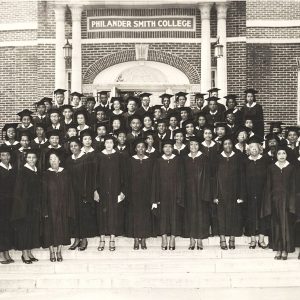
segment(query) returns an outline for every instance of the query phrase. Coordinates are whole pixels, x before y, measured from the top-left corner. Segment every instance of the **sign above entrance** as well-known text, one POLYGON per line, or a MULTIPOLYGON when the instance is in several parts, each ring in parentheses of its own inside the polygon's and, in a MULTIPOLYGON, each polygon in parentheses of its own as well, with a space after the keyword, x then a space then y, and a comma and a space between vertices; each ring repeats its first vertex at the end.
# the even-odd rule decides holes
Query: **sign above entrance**
POLYGON ((88 17, 87 20, 88 25, 87 28, 88 32, 103 31, 169 31, 196 31, 196 16, 152 16, 154 17, 146 16, 142 17, 122 16, 105 16, 97 17, 88 17))

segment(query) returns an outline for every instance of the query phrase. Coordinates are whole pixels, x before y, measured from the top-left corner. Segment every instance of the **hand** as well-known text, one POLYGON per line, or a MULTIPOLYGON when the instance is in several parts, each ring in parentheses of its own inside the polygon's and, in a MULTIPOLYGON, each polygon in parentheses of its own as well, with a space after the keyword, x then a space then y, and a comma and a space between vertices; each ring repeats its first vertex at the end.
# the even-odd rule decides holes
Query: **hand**
POLYGON ((213 201, 215 204, 219 204, 219 200, 218 199, 214 199, 213 201))
POLYGON ((241 199, 237 199, 237 203, 239 204, 245 202, 241 199))
POLYGON ((152 209, 151 207, 152 211, 153 209, 157 209, 158 208, 158 204, 157 203, 153 203, 152 205, 152 209))
POLYGON ((98 202, 100 201, 100 197, 97 191, 94 191, 94 199, 97 203, 98 202))

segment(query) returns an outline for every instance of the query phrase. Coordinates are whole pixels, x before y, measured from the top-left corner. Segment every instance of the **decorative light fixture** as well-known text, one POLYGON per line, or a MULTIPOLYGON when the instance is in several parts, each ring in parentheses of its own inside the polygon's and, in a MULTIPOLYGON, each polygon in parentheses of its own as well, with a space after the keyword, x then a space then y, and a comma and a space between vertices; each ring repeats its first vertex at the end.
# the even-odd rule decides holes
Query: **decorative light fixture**
POLYGON ((219 58, 223 57, 223 50, 224 46, 220 44, 219 39, 220 39, 218 36, 217 41, 214 45, 214 56, 215 58, 219 58))
POLYGON ((66 66, 67 68, 71 68, 72 51, 72 45, 70 44, 68 38, 67 41, 63 48, 64 54, 64 58, 66 62, 66 66))

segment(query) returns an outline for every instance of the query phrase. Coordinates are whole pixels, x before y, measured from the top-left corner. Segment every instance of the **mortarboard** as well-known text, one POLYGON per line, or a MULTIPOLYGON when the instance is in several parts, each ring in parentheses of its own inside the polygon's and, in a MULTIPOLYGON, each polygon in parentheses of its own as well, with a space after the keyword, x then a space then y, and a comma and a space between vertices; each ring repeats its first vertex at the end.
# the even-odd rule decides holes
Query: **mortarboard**
POLYGON ((153 111, 158 110, 156 109, 162 110, 162 105, 155 105, 152 107, 153 111))
POLYGON ((259 137, 255 135, 251 137, 248 139, 248 144, 254 143, 261 144, 262 142, 261 138, 259 138, 259 137))
POLYGON ((68 109, 73 110, 73 106, 68 104, 63 105, 61 106, 61 110, 64 111, 66 109, 68 109))
POLYGON ((60 110, 57 108, 50 108, 47 113, 48 113, 49 116, 54 113, 60 114, 60 110))
POLYGON ((174 130, 173 133, 173 139, 174 139, 177 133, 182 133, 180 134, 185 135, 185 131, 181 128, 174 130))
POLYGON ((193 119, 187 119, 189 120, 185 120, 182 124, 182 126, 184 129, 187 125, 192 124, 194 127, 195 125, 195 123, 193 119))
POLYGON ((108 134, 104 136, 104 142, 108 140, 112 140, 115 144, 115 139, 113 135, 112 134, 108 134))
POLYGON ((234 139, 235 140, 233 135, 227 135, 223 136, 220 140, 222 143, 223 144, 226 140, 230 140, 233 144, 234 143, 234 139))
POLYGON ((265 138, 266 141, 272 140, 276 140, 279 145, 280 141, 280 140, 277 134, 271 133, 270 133, 266 135, 265 138))
POLYGON ((47 127, 46 124, 42 123, 36 123, 35 125, 35 129, 39 128, 43 128, 44 130, 45 132, 47 127))
POLYGON ((6 133, 9 128, 14 128, 16 130, 19 124, 17 123, 7 123, 7 125, 6 123, 2 129, 2 133, 4 130, 6 133))
POLYGON ((55 148, 51 148, 47 153, 47 160, 49 161, 50 156, 53 154, 57 156, 61 162, 62 162, 64 158, 64 154, 62 150, 60 148, 56 149, 55 148))
POLYGON ((100 127, 105 127, 107 131, 108 123, 108 119, 107 121, 99 122, 96 123, 96 129, 100 127))
POLYGON ((52 104, 53 99, 49 97, 44 97, 39 101, 43 101, 43 103, 47 103, 46 102, 50 104, 51 106, 52 104))
POLYGON ((4 144, 3 144, 1 145, 0 146, 0 153, 10 153, 10 155, 12 151, 11 151, 10 147, 4 144))
POLYGON ((96 94, 102 95, 106 95, 107 96, 109 92, 110 91, 101 91, 96 94))
POLYGON ((86 121, 87 121, 88 117, 86 109, 82 108, 83 109, 79 109, 74 112, 74 119, 76 122, 78 115, 82 115, 84 116, 86 121))
POLYGON ((122 127, 116 131, 115 132, 116 137, 117 136, 122 133, 124 133, 126 136, 127 132, 126 129, 122 127))
POLYGON ((209 124, 205 124, 207 125, 204 125, 203 130, 205 131, 206 130, 210 130, 213 134, 214 132, 214 126, 209 124))
POLYGON ((178 113, 176 112, 171 112, 167 117, 170 121, 170 118, 174 117, 178 120, 176 121, 180 120, 180 117, 178 113))
POLYGON ((84 96, 82 93, 76 92, 72 92, 70 95, 71 97, 76 96, 80 98, 84 96))
POLYGON ((134 142, 134 149, 138 144, 143 143, 146 147, 146 143, 145 138, 140 137, 140 138, 135 139, 134 142))
POLYGON ((89 129, 85 129, 81 131, 80 134, 80 138, 82 141, 83 137, 88 136, 90 136, 93 140, 95 136, 95 132, 94 134, 93 130, 89 129))
POLYGON ((220 127, 224 127, 226 130, 227 123, 225 122, 217 122, 215 125, 215 127, 216 129, 220 127))
POLYGON ((95 97, 93 96, 88 96, 86 99, 87 102, 93 101, 92 102, 96 103, 95 97))
POLYGON ((159 119, 157 121, 157 125, 160 124, 167 124, 168 122, 168 120, 164 118, 159 119))
POLYGON ((142 117, 136 114, 134 114, 130 116, 129 115, 128 120, 129 125, 132 121, 132 120, 136 120, 135 119, 140 121, 141 122, 142 122, 141 118, 142 117))
POLYGON ((45 105, 45 101, 42 99, 38 101, 33 104, 37 107, 43 105, 45 105))
POLYGON ((149 117, 152 121, 153 119, 153 113, 152 113, 148 111, 149 112, 147 112, 142 115, 142 119, 143 121, 145 117, 149 117))
POLYGON ((249 88, 245 90, 244 93, 246 94, 250 93, 254 95, 258 93, 258 91, 252 88, 249 88))
POLYGON ((200 140, 199 137, 195 136, 191 136, 189 139, 189 143, 192 142, 198 142, 196 143, 200 144, 200 140))
POLYGON ((162 100, 163 99, 168 98, 170 101, 170 97, 171 99, 174 95, 169 94, 165 93, 159 96, 162 100))
POLYGON ((235 102, 238 97, 237 95, 233 94, 229 94, 223 97, 228 100, 231 99, 235 100, 235 102))
POLYGON ((181 92, 179 92, 174 95, 178 98, 181 96, 185 97, 186 99, 186 97, 188 94, 188 93, 180 91, 181 92))
POLYGON ((244 132, 246 132, 248 134, 251 130, 251 129, 245 126, 241 126, 237 129, 236 136, 240 135, 239 134, 239 133, 244 132))
POLYGON ((63 96, 66 91, 65 89, 56 89, 54 92, 55 95, 62 94, 63 96))
POLYGON ((190 113, 192 112, 190 107, 180 107, 179 109, 178 107, 178 111, 181 113, 182 111, 186 111, 188 114, 192 114, 190 113))
POLYGON ((20 132, 19 133, 19 139, 20 141, 23 136, 27 136, 29 139, 30 141, 32 138, 32 133, 28 130, 24 130, 20 132))
POLYGON ((273 121, 266 123, 270 125, 270 129, 273 128, 271 129, 276 128, 282 129, 282 127, 280 126, 284 125, 284 123, 280 121, 273 121))
POLYGON ((234 110, 233 109, 229 109, 225 111, 224 115, 225 117, 229 114, 234 114, 234 110))
POLYGON ((167 140, 163 140, 162 143, 162 147, 166 146, 164 145, 169 145, 173 146, 174 145, 174 141, 170 139, 165 139, 167 140))
POLYGON ((154 136, 156 132, 155 130, 148 130, 143 132, 143 136, 146 138, 150 136, 154 136))
POLYGON ((143 93, 142 93, 138 96, 142 99, 144 97, 149 97, 153 94, 145 92, 143 93))
POLYGON ((206 92, 208 92, 210 94, 214 92, 218 92, 220 89, 215 87, 210 89, 206 92))
POLYGON ((213 96, 210 97, 206 99, 208 102, 212 101, 216 101, 216 103, 219 99, 220 101, 220 98, 213 96))
POLYGON ((131 101, 134 101, 138 106, 140 102, 138 97, 134 96, 129 96, 127 100, 127 103, 131 101))
POLYGON ((55 129, 48 131, 46 134, 47 139, 48 139, 52 136, 56 136, 60 137, 61 133, 61 131, 57 129, 55 129))
POLYGON ((69 145, 71 142, 75 142, 79 145, 82 146, 82 144, 78 137, 77 136, 73 136, 68 139, 69 145))
POLYGON ((72 129, 76 129, 77 132, 77 127, 76 123, 71 122, 70 124, 65 125, 65 130, 67 131, 72 128, 72 129))
POLYGON ((287 135, 289 132, 296 132, 298 136, 299 134, 299 127, 295 126, 289 126, 285 128, 286 132, 287 135))
POLYGON ((206 95, 208 94, 204 93, 202 93, 198 92, 194 94, 195 96, 195 98, 202 98, 206 95))
POLYGON ((21 119, 25 116, 30 116, 34 113, 33 112, 27 109, 22 110, 21 112, 17 113, 18 117, 19 115, 21 119))
POLYGON ((30 148, 26 148, 28 149, 24 149, 23 151, 25 154, 26 159, 28 155, 31 154, 35 154, 38 158, 39 153, 40 153, 38 149, 30 148))
POLYGON ((205 113, 201 111, 202 112, 197 113, 195 117, 196 120, 198 120, 200 116, 205 118, 206 120, 206 114, 205 113))
POLYGON ((95 110, 96 114, 98 111, 102 111, 106 113, 107 109, 108 108, 103 107, 100 105, 96 107, 95 110))

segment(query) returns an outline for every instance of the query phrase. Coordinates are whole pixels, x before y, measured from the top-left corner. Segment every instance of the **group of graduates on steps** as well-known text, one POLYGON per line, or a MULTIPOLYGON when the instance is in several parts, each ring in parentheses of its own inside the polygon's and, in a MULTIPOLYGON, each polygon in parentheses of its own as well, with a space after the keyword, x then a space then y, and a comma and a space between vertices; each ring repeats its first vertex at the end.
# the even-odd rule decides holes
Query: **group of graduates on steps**
POLYGON ((3 128, 3 141, 0 150, 0 264, 13 263, 9 250, 22 250, 22 261, 28 265, 38 260, 31 251, 36 248, 49 248, 51 262, 62 261, 62 246, 73 243, 69 249, 84 251, 88 245, 88 238, 100 236, 98 251, 105 251, 105 237, 109 236, 109 251, 115 251, 115 236, 133 237, 133 249, 147 249, 146 238, 162 236, 161 250, 175 250, 175 236, 190 238, 189 250, 203 250, 202 240, 214 236, 219 236, 221 250, 235 249, 235 238, 244 235, 251 237, 249 248, 270 248, 276 251, 275 259, 285 259, 300 246, 300 184, 300 164, 299 129, 296 125, 282 128, 283 122, 271 121, 269 133, 264 136, 264 120, 262 106, 256 102, 257 90, 251 89, 245 90, 245 103, 239 108, 236 94, 226 95, 226 106, 219 103, 218 88, 212 88, 206 100, 203 93, 195 93, 195 99, 187 106, 187 93, 180 92, 175 95, 174 108, 170 106, 173 95, 167 94, 160 95, 162 105, 150 106, 150 93, 109 98, 107 92, 101 92, 99 101, 76 92, 71 94, 71 104, 64 104, 64 89, 55 90, 55 104, 51 98, 45 97, 36 103, 36 114, 26 108, 18 113, 21 123, 8 123, 3 128))

